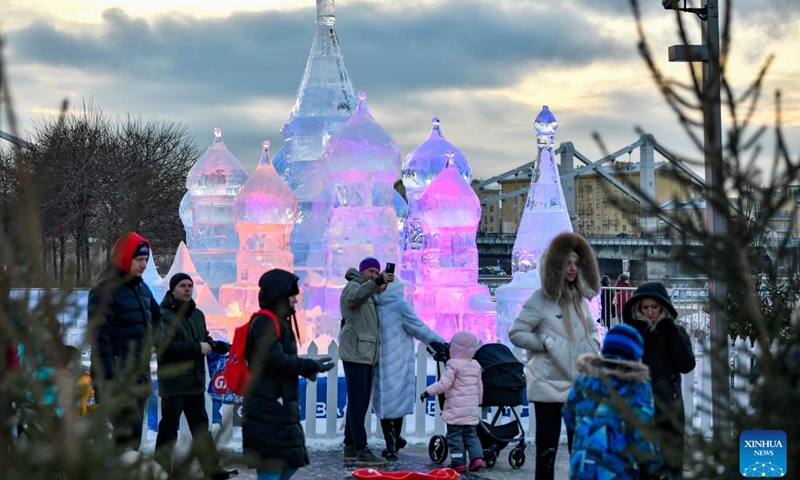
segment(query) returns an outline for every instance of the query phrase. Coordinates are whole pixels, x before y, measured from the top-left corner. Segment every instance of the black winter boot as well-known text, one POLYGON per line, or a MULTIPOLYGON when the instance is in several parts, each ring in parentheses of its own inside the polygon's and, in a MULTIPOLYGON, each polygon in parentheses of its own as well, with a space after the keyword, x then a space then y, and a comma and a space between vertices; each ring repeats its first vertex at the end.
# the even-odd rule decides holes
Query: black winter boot
POLYGON ((383 419, 380 421, 386 444, 386 448, 381 453, 383 457, 390 461, 394 461, 397 460, 396 438, 395 439, 394 423, 392 419, 383 419))

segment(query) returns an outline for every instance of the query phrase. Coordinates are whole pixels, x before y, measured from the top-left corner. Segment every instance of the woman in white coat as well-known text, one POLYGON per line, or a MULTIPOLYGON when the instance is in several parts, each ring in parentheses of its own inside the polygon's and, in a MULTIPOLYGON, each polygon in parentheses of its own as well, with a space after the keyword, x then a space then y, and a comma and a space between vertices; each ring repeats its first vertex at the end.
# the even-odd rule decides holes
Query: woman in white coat
POLYGON ((388 284, 386 291, 374 296, 380 322, 380 341, 379 360, 374 372, 372 403, 373 409, 380 421, 387 447, 382 453, 389 460, 397 460, 397 451, 406 445, 406 441, 401 435, 404 416, 412 414, 416 398, 415 387, 415 373, 416 357, 414 347, 414 338, 428 345, 438 343, 444 346, 444 339, 426 326, 404 299, 404 285, 398 280, 388 284))
MULTIPOLYGON (((509 339, 513 345, 527 350, 528 401, 533 403, 536 423, 536 480, 552 480, 562 423, 561 411, 576 377, 575 360, 583 353, 598 353, 600 349, 598 333, 587 302, 600 291, 599 269, 592 248, 582 236, 574 233, 564 233, 555 237, 543 255, 540 264, 542 287, 534 292, 525 303, 509 330, 509 339)), ((571 448, 572 432, 568 430, 568 441, 571 448)))

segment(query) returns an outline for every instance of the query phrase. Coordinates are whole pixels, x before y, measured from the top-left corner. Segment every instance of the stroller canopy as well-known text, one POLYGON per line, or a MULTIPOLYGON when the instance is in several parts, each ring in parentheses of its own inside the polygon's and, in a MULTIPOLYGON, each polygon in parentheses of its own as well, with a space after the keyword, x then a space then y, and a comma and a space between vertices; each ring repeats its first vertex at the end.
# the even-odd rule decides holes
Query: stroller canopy
POLYGON ((477 350, 473 358, 480 364, 483 370, 482 377, 484 389, 484 396, 482 405, 513 406, 523 404, 523 393, 527 385, 524 373, 524 364, 518 360, 507 346, 497 343, 483 345, 477 350))

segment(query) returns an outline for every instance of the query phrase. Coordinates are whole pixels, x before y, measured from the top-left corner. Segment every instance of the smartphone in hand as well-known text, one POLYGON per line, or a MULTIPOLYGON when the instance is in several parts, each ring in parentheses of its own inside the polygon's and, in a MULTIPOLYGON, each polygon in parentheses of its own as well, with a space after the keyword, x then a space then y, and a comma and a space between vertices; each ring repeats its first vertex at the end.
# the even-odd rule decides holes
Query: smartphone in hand
POLYGON ((388 273, 394 274, 395 272, 395 264, 390 262, 387 262, 385 268, 385 272, 388 273))

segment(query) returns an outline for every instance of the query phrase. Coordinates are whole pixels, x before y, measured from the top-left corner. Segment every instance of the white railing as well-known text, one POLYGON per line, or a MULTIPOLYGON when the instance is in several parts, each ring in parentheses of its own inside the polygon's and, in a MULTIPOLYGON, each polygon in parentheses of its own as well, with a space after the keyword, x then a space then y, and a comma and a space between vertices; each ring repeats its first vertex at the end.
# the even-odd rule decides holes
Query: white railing
MULTIPOLYGON (((325 373, 326 385, 325 402, 317 402, 318 390, 322 382, 305 382, 305 407, 306 417, 303 421, 307 439, 333 439, 342 437, 342 414, 344 409, 336 406, 339 390, 339 372, 335 369, 325 373), (309 416, 308 412, 316 413, 309 416)), ((711 432, 710 349, 693 336, 694 349, 697 361, 696 369, 683 377, 683 395, 688 428, 706 432, 711 432)), ((731 387, 731 402, 742 408, 747 408, 753 370, 753 361, 758 347, 753 347, 751 340, 739 338, 729 344, 732 368, 735 373, 731 387)), ((405 434, 412 438, 421 438, 444 433, 444 424, 436 411, 439 406, 430 399, 423 404, 416 400, 414 413, 404 423, 405 434)), ((211 427, 218 435, 218 442, 223 449, 241 450, 241 428, 233 427, 234 409, 239 406, 223 405, 221 410, 222 422, 211 427)), ((425 388, 428 376, 436 376, 436 366, 422 344, 417 350, 416 361, 416 396, 425 388)), ((529 415, 528 404, 515 407, 521 418, 523 428, 529 436, 535 429, 535 415, 529 415)), ((369 437, 382 439, 379 423, 372 413, 367 418, 366 426, 369 437)), ((325 354, 338 362, 338 346, 332 341, 325 354)), ((145 428, 144 443, 151 443, 155 440, 156 432, 145 428)), ((188 428, 183 419, 179 443, 188 441, 188 428)), ((318 347, 312 342, 308 349, 308 357, 317 357, 318 347)), ((524 352, 514 347, 513 352, 520 361, 524 361, 524 352)), ((212 401, 208 400, 207 407, 211 418, 212 401)), ((485 414, 493 413, 491 408, 485 414)))

